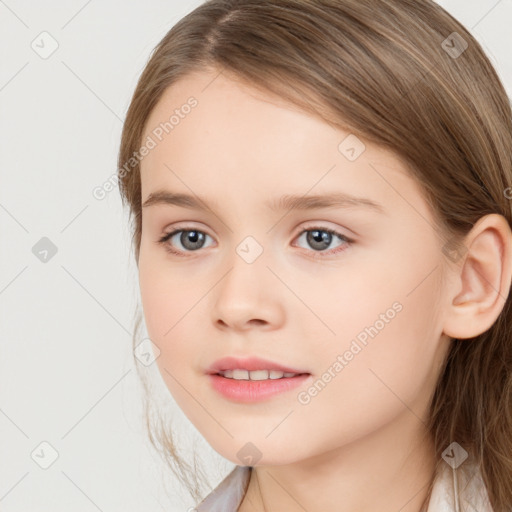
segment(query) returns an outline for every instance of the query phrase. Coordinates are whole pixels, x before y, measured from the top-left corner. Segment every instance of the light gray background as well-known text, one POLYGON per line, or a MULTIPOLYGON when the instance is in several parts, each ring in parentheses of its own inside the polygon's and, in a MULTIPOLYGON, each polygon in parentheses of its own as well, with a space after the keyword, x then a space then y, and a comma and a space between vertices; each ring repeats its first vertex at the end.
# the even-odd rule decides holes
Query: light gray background
MULTIPOLYGON (((193 504, 151 448, 144 434, 140 402, 141 390, 130 353, 134 308, 139 297, 136 267, 132 259, 127 218, 117 188, 101 201, 94 198, 91 191, 116 173, 116 159, 122 123, 137 80, 153 48, 177 20, 199 5, 200 1, 152 0, 107 1, 89 0, 31 2, 19 0, 0 0, 0 156, 0 509, 4 512, 185 511, 193 504), (57 253, 44 264, 32 252, 33 246, 45 236, 57 247, 57 253), (42 59, 31 47, 33 41, 48 49, 51 42, 40 33, 46 30, 59 46, 49 58, 42 59), (47 470, 39 466, 52 454, 43 442, 52 444, 59 457, 47 470)), ((483 45, 512 96, 512 0, 444 0, 439 3, 466 25, 483 45)), ((169 405, 186 453, 196 443, 209 466, 213 485, 234 466, 213 451, 175 405, 166 389, 160 389, 160 398, 169 405)))

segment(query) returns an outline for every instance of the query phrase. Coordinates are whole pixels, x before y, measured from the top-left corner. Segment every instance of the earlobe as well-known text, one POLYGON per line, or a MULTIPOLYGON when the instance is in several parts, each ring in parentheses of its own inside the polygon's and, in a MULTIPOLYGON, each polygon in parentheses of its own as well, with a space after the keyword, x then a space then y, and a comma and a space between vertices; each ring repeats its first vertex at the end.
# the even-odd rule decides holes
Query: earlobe
POLYGON ((454 297, 449 301, 449 310, 446 315, 443 332, 452 338, 465 339, 477 336, 488 330, 495 322, 502 310, 508 297, 511 285, 512 275, 512 233, 508 222, 502 215, 490 214, 480 218, 465 238, 463 255, 452 267, 457 276, 448 292, 454 297))

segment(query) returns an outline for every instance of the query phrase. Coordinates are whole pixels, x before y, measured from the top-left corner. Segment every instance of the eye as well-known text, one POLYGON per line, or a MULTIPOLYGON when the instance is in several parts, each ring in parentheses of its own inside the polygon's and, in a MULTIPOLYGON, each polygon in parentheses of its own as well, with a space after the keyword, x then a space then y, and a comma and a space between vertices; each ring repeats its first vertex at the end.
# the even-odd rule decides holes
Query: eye
POLYGON ((331 244, 334 237, 338 237, 343 242, 338 247, 342 246, 339 249, 328 251, 328 255, 336 254, 347 249, 354 241, 333 229, 322 227, 310 227, 300 233, 298 239, 305 235, 305 239, 308 245, 314 249, 313 258, 321 258, 326 257, 322 254, 331 244))
MULTIPOLYGON (((157 243, 164 245, 165 249, 170 253, 179 256, 183 256, 188 252, 195 252, 204 247, 204 242, 206 237, 211 237, 202 231, 194 229, 176 229, 160 238, 157 243), (170 243, 174 237, 177 239, 183 248, 174 249, 174 243, 170 243)), ((306 241, 313 249, 313 258, 323 258, 325 250, 332 244, 334 237, 338 237, 341 241, 340 248, 329 251, 328 255, 336 254, 348 248, 354 241, 340 233, 332 229, 324 227, 311 227, 301 232, 297 238, 298 240, 306 233, 306 241)))
POLYGON ((166 250, 170 253, 181 257, 183 252, 194 252, 203 247, 205 237, 210 237, 205 233, 196 229, 189 230, 181 229, 177 229, 159 238, 158 243, 163 244, 166 250), (174 249, 169 241, 180 233, 182 234, 177 238, 184 249, 178 251, 174 249))

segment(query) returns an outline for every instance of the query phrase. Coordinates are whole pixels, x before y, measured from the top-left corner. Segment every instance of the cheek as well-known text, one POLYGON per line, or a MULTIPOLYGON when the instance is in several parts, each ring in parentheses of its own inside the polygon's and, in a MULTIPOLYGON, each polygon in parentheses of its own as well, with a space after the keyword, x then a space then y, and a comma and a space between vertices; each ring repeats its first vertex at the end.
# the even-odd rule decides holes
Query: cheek
POLYGON ((148 333, 154 342, 160 346, 165 334, 173 324, 171 323, 174 309, 170 303, 175 292, 166 281, 165 274, 162 274, 158 265, 152 264, 145 258, 141 257, 139 265, 139 281, 142 305, 148 333))
POLYGON ((194 292, 194 280, 186 277, 182 272, 178 272, 170 265, 162 251, 150 251, 142 243, 139 260, 139 285, 144 316, 148 332, 154 341, 159 340, 163 342, 171 338, 180 325, 180 318, 184 316, 186 312, 197 300, 193 300, 194 292))
POLYGON ((197 354, 202 354, 199 345, 204 338, 199 332, 200 324, 196 308, 201 308, 200 299, 207 292, 198 280, 192 279, 183 271, 178 272, 165 261, 165 256, 150 254, 141 250, 139 262, 139 281, 142 305, 146 327, 149 336, 159 349, 160 353, 157 363, 164 378, 173 394, 176 387, 175 381, 168 375, 168 371, 181 382, 183 378, 190 379, 190 366, 196 366, 197 354))
POLYGON ((183 278, 179 278, 174 272, 166 272, 165 266, 141 255, 139 262, 139 281, 145 322, 150 339, 160 350, 159 356, 156 360, 157 367, 166 386, 178 405, 194 424, 201 420, 200 412, 195 409, 189 393, 196 397, 198 391, 195 387, 197 381, 192 378, 191 367, 196 357, 202 352, 195 344, 200 336, 194 332, 194 324, 189 321, 194 313, 190 309, 198 302, 197 294, 192 291, 192 283, 187 284, 183 278))
MULTIPOLYGON (((365 263, 365 273, 354 272, 343 274, 342 278, 332 280, 330 290, 322 304, 320 289, 309 295, 310 300, 321 312, 321 317, 334 333, 324 335, 316 348, 316 367, 320 372, 329 370, 336 375, 311 402, 312 408, 335 403, 341 407, 334 412, 344 422, 348 412, 352 418, 365 418, 364 424, 372 425, 367 415, 385 417, 388 411, 395 411, 405 408, 402 402, 410 404, 425 397, 425 392, 435 385, 436 372, 443 350, 440 340, 442 331, 440 295, 437 281, 439 269, 435 269, 435 258, 412 261, 411 255, 406 263, 400 262, 394 258, 381 258, 373 269, 365 263), (335 366, 339 355, 343 362, 335 366)), ((314 421, 315 413, 310 413, 310 418, 314 421)), ((314 339, 310 328, 310 338, 314 339)))
MULTIPOLYGON (((310 438, 303 450, 309 454, 316 453, 353 442, 383 427, 399 417, 403 417, 406 423, 417 425, 421 418, 425 422, 428 401, 438 376, 437 369, 441 355, 439 342, 429 322, 436 305, 429 292, 422 294, 417 290, 417 295, 412 294, 408 298, 394 293, 389 293, 362 311, 351 308, 339 313, 337 327, 340 334, 330 342, 325 341, 315 349, 315 363, 318 373, 312 386, 295 399, 294 415, 273 434, 272 445, 288 447, 290 442, 300 443, 299 437, 306 432, 317 432, 316 438, 310 438), (401 310, 387 308, 397 297, 402 306, 401 310), (380 313, 384 313, 386 320, 378 317, 380 313)), ((259 428, 264 430, 265 424, 257 425, 251 432, 257 437, 259 428)), ((243 421, 239 420, 238 429, 243 429, 243 421)), ((291 455, 280 453, 277 459, 291 455)), ((261 436, 260 443, 268 442, 261 436)))
MULTIPOLYGON (((413 247, 414 239, 412 235, 408 238, 403 235, 390 239, 372 254, 351 259, 347 268, 341 266, 338 272, 331 272, 328 281, 319 277, 317 281, 308 281, 301 291, 303 297, 308 297, 308 302, 331 329, 341 343, 350 343, 351 339, 359 335, 362 340, 372 339, 369 330, 373 333, 378 332, 375 338, 388 339, 386 346, 404 349, 402 339, 412 338, 420 344, 422 339, 430 339, 435 332, 440 336, 438 314, 441 307, 440 303, 441 293, 439 279, 441 270, 439 266, 439 257, 434 243, 427 247, 418 243, 413 247), (389 339, 392 330, 394 332, 393 339, 389 339)), ((323 339, 329 340, 329 332, 323 339)))

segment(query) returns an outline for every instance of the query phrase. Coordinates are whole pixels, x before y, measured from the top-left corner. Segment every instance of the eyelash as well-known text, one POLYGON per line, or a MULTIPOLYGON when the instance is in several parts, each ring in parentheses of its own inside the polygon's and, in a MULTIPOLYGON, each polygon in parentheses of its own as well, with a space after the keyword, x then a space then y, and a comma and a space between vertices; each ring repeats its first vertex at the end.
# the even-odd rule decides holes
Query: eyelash
MULTIPOLYGON (((316 227, 310 227, 300 232, 296 238, 298 238, 303 234, 312 231, 316 231, 325 232, 338 237, 344 242, 343 248, 338 248, 330 252, 326 251, 316 251, 312 250, 313 258, 326 258, 325 253, 329 256, 335 255, 344 251, 353 244, 353 240, 340 233, 333 229, 315 226, 316 227)), ((183 232, 190 232, 195 231, 209 236, 206 232, 195 229, 187 229, 182 228, 174 230, 160 238, 157 243, 164 245, 166 251, 174 255, 182 257, 186 257, 182 251, 177 251, 172 248, 168 242, 175 234, 183 232)), ((193 251, 185 251, 191 253, 200 251, 199 250, 193 251)))

